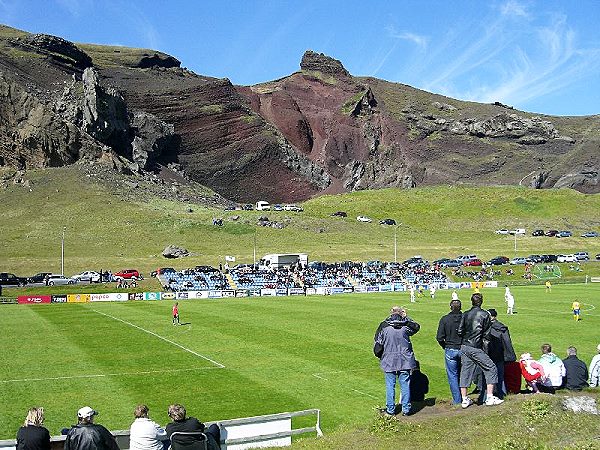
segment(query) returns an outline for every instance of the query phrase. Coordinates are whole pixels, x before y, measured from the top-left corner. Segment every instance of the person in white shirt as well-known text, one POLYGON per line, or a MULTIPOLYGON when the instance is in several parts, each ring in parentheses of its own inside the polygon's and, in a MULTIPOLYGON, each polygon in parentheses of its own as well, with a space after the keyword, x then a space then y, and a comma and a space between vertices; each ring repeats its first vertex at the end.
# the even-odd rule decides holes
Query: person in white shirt
POLYGON ((458 301, 459 299, 457 292, 454 290, 451 295, 451 300, 454 301, 458 301))
POLYGON ((505 301, 507 304, 507 314, 512 315, 514 312, 514 306, 515 300, 508 286, 506 286, 505 291, 505 301))
POLYGON ((163 450, 164 446, 163 441, 168 440, 166 432, 163 428, 148 417, 149 408, 145 405, 137 405, 134 411, 134 415, 135 419, 130 428, 130 439, 129 450, 163 450))
POLYGON ((435 284, 431 284, 429 289, 430 291, 430 295, 431 299, 435 299, 436 288, 435 284))
POLYGON ((414 285, 410 285, 409 287, 410 297, 410 302, 415 302, 415 287, 414 285))
POLYGON ((600 386, 600 343, 597 347, 598 354, 597 354, 592 358, 589 369, 589 387, 596 387, 600 386))
POLYGON ((554 394, 556 390, 561 388, 566 372, 565 366, 560 358, 552 352, 552 348, 550 344, 543 344, 541 348, 542 352, 539 362, 544 369, 545 376, 542 380, 538 387, 541 392, 554 394))

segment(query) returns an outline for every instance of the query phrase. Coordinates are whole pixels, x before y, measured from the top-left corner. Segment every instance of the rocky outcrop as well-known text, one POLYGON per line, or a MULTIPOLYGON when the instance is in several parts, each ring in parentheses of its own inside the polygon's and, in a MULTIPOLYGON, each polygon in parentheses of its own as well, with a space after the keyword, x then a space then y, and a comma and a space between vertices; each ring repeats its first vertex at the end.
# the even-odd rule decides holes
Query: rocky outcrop
POLYGON ((156 67, 169 68, 180 67, 181 63, 178 59, 172 56, 156 53, 152 55, 144 55, 139 61, 135 67, 142 68, 147 68, 156 67))
POLYGON ((24 38, 16 38, 11 41, 13 45, 42 54, 56 61, 67 64, 82 70, 93 65, 91 57, 71 42, 55 36, 44 34, 32 34, 24 38))
POLYGON ((317 53, 311 50, 307 50, 303 56, 300 65, 301 70, 309 72, 320 72, 325 74, 342 76, 346 77, 350 76, 349 72, 344 67, 340 61, 321 53, 317 53))
POLYGON ((558 180, 554 185, 555 188, 570 188, 580 190, 584 192, 596 192, 599 185, 600 179, 598 170, 584 170, 576 173, 569 173, 562 176, 558 180))
POLYGON ((132 159, 139 169, 150 170, 161 157, 170 153, 176 153, 179 146, 179 138, 175 133, 173 125, 165 123, 151 114, 143 112, 134 112, 130 117, 131 130, 134 136, 132 143, 132 159))

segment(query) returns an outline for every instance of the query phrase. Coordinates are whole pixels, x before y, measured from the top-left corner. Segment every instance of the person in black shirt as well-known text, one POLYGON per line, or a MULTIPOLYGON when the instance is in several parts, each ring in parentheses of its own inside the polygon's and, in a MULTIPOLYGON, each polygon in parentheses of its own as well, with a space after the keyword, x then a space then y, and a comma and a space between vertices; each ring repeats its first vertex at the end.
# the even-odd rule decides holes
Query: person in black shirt
MULTIPOLYGON (((186 410, 182 405, 178 404, 169 405, 168 414, 173 421, 165 426, 167 435, 170 440, 173 433, 178 432, 190 433, 191 432, 201 432, 206 434, 208 441, 207 446, 208 450, 220 450, 220 430, 218 425, 212 424, 206 429, 204 424, 194 417, 186 417, 186 410)), ((202 447, 198 445, 200 437, 192 435, 181 435, 171 440, 171 450, 195 450, 202 447)))
POLYGON ((78 424, 71 427, 67 434, 64 446, 64 450, 119 450, 119 447, 114 437, 106 427, 94 423, 94 418, 98 413, 89 406, 86 406, 79 409, 77 414, 78 418, 78 424))
POLYGON ((562 361, 566 370, 566 375, 564 378, 564 387, 570 390, 574 390, 579 391, 588 386, 588 370, 587 366, 584 362, 577 358, 577 349, 572 346, 567 349, 567 357, 562 361))
POLYGON ((450 313, 442 317, 439 322, 436 339, 445 352, 445 363, 448 381, 454 404, 461 404, 462 398, 459 386, 460 362, 461 358, 460 353, 460 348, 462 339, 458 334, 458 326, 462 316, 460 300, 455 299, 450 302, 450 313))
POLYGON ((29 410, 23 426, 18 430, 16 438, 16 450, 50 450, 50 435, 48 430, 43 426, 44 418, 44 411, 42 407, 34 407, 29 410))

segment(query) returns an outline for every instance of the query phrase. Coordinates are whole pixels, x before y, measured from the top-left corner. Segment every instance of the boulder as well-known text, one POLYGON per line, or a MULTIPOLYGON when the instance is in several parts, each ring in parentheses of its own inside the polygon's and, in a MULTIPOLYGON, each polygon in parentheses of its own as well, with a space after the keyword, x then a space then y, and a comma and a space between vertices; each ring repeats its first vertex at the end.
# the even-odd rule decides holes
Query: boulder
POLYGON ((563 400, 562 405, 564 410, 571 411, 575 413, 585 413, 589 414, 598 415, 599 413, 596 403, 595 398, 588 396, 580 396, 576 397, 568 397, 563 400))
POLYGON ((169 245, 163 250, 162 255, 164 257, 174 259, 172 258, 177 258, 189 256, 190 253, 187 249, 173 245, 169 245))

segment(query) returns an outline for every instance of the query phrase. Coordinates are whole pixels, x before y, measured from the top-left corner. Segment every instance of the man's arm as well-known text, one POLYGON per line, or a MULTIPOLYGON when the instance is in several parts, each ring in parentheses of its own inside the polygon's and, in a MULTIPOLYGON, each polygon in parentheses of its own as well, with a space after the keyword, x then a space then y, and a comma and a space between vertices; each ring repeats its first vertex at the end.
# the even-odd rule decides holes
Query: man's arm
POLYGON ((420 325, 416 322, 407 316, 405 319, 407 321, 403 324, 408 328, 408 336, 413 335, 417 333, 420 329, 420 325))
POLYGON ((439 322, 436 337, 436 339, 440 346, 445 349, 446 332, 445 327, 445 322, 444 317, 442 317, 439 322))

